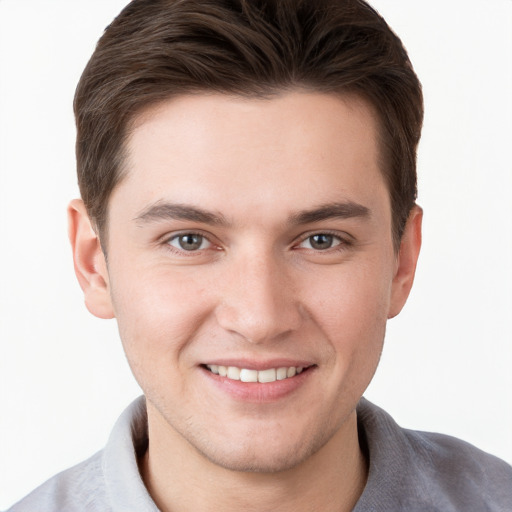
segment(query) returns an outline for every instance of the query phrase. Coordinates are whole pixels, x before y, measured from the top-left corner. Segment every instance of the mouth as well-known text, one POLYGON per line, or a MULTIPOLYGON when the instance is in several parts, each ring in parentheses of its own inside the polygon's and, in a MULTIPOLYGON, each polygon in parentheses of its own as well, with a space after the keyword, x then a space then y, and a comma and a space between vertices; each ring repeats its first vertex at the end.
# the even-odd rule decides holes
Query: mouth
POLYGON ((208 364, 203 366, 212 373, 234 381, 240 381, 246 383, 270 383, 290 379, 304 372, 309 370, 312 366, 295 366, 272 368, 259 370, 243 368, 232 366, 227 366, 208 364))

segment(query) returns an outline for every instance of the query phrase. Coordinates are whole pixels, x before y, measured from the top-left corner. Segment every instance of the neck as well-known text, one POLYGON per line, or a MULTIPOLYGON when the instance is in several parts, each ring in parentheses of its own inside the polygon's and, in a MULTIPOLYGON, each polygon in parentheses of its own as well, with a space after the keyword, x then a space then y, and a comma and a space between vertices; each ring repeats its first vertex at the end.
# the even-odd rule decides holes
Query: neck
POLYGON ((355 411, 351 414, 333 437, 317 452, 294 468, 276 473, 258 473, 231 471, 209 461, 162 420, 154 417, 148 407, 149 447, 141 462, 142 477, 151 496, 162 512, 190 512, 194 511, 211 512, 222 510, 226 512, 245 510, 249 512, 258 512, 270 510, 277 512, 298 512, 305 511, 340 512, 352 510, 364 488, 367 475, 367 464, 359 445, 357 430, 357 420, 355 411))

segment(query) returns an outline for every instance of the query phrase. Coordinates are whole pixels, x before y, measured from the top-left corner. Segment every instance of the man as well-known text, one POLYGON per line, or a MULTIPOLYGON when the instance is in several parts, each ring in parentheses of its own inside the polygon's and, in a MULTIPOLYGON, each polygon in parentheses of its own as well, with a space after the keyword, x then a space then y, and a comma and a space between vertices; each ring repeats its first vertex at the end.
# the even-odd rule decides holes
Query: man
POLYGON ((421 241, 421 210, 416 204, 415 154, 422 122, 422 90, 399 40, 369 5, 353 1, 133 1, 106 31, 82 77, 75 100, 78 170, 82 199, 70 203, 69 216, 75 267, 89 311, 101 318, 116 317, 127 358, 146 398, 133 404, 119 420, 104 451, 49 481, 11 510, 239 510, 508 510, 512 505, 512 468, 455 439, 401 430, 386 413, 360 398, 374 374, 382 348, 386 321, 400 312, 411 289, 421 241))

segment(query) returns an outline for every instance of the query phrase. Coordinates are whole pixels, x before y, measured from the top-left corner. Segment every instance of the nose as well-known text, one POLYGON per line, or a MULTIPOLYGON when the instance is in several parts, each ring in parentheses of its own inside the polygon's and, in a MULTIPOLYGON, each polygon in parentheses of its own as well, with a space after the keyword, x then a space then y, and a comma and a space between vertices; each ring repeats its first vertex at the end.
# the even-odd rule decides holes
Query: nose
POLYGON ((304 315, 297 291, 297 284, 293 277, 293 272, 286 268, 287 264, 270 255, 247 255, 231 267, 219 290, 220 294, 216 314, 217 320, 221 327, 230 332, 237 334, 247 341, 256 344, 260 344, 277 340, 291 334, 301 326, 304 315))

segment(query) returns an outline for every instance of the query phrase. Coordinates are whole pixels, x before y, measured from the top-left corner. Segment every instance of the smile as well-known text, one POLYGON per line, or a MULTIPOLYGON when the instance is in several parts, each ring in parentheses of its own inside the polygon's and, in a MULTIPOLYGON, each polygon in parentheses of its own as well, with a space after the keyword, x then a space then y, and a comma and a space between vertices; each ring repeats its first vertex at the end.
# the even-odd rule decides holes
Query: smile
POLYGON ((206 365, 206 368, 215 374, 232 380, 250 383, 268 383, 287 379, 303 372, 304 367, 288 367, 272 368, 261 370, 256 370, 236 367, 232 366, 210 365, 206 365))

